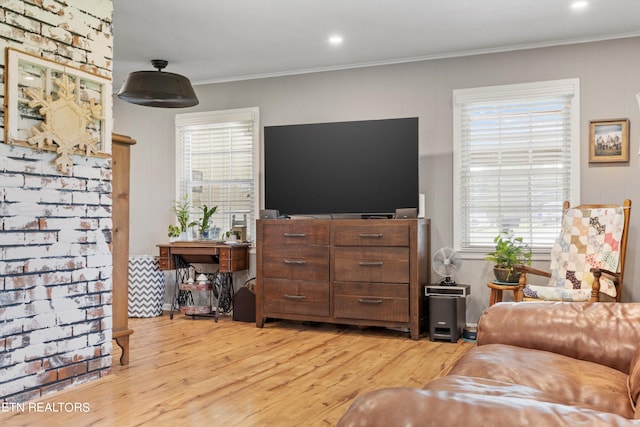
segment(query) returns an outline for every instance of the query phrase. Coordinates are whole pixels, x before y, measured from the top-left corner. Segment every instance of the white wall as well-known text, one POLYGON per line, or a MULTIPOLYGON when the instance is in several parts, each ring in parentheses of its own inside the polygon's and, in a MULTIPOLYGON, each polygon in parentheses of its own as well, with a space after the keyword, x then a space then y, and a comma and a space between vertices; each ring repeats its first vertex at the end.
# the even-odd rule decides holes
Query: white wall
MULTIPOLYGON (((420 191, 426 194, 426 214, 432 221, 432 249, 453 245, 452 199, 452 89, 579 77, 581 88, 581 198, 583 203, 621 202, 625 197, 640 204, 640 162, 638 156, 640 128, 640 114, 635 96, 640 90, 640 37, 618 40, 365 68, 227 83, 195 86, 201 105, 178 112, 204 111, 259 106, 261 126, 301 123, 418 116, 420 145, 420 191), (631 120, 631 159, 629 164, 588 165, 588 120, 627 117, 631 120)), ((130 135, 139 142, 132 149, 131 254, 157 254, 156 243, 167 241, 166 228, 174 220, 170 208, 174 195, 174 110, 135 106, 116 99, 114 103, 115 132, 130 135)), ((489 294, 486 284, 492 277, 491 266, 487 261, 466 260, 455 280, 472 285, 472 294, 468 304, 467 321, 473 323, 488 304, 489 294)), ((640 212, 632 211, 625 285, 623 301, 640 301, 640 287, 634 279, 640 255, 637 245, 640 212)))

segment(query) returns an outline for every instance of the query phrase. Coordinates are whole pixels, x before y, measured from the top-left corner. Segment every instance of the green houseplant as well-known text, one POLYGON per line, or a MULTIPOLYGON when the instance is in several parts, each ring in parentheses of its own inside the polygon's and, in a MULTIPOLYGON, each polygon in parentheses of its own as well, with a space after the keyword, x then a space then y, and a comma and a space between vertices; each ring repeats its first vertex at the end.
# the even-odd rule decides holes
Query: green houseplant
POLYGON ((515 237, 508 232, 502 232, 494 238, 495 250, 488 253, 485 259, 494 263, 494 272, 496 279, 501 282, 513 283, 517 283, 521 273, 514 273, 514 266, 521 264, 531 265, 531 261, 532 253, 530 247, 524 243, 522 237, 515 237))
POLYGON ((168 227, 168 237, 174 239, 179 237, 181 232, 180 231, 180 227, 177 226, 173 224, 170 224, 168 227))
POLYGON ((199 226, 199 233, 201 238, 204 238, 207 233, 209 229, 209 223, 212 216, 217 210, 217 205, 210 208, 206 205, 204 205, 199 208, 202 210, 202 217, 199 226))
POLYGON ((168 236, 173 238, 183 236, 186 240, 186 234, 189 228, 198 224, 198 221, 189 221, 190 217, 190 211, 191 205, 187 195, 185 195, 181 201, 175 201, 172 210, 176 215, 179 226, 171 224, 168 228, 168 236))

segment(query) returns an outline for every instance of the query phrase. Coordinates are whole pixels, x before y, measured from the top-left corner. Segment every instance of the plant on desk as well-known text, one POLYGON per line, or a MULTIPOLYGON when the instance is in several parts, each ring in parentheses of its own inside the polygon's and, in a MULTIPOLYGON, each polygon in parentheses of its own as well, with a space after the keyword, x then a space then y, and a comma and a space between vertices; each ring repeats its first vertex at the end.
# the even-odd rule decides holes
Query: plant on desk
POLYGON ((518 272, 514 273, 514 266, 521 264, 531 265, 531 261, 532 253, 530 247, 524 243, 522 237, 515 237, 506 231, 501 233, 494 238, 495 250, 487 254, 486 260, 494 262, 494 272, 497 282, 517 283, 521 273, 518 272))
POLYGON ((179 237, 182 240, 189 240, 188 235, 189 228, 198 224, 198 221, 189 221, 190 217, 190 211, 191 205, 186 194, 181 201, 175 201, 172 210, 176 215, 179 225, 179 226, 171 224, 168 228, 168 237, 173 238, 179 237))
MULTIPOLYGON (((199 227, 199 235, 201 239, 218 238, 215 236, 209 236, 210 231, 209 224, 211 217, 217 210, 217 206, 215 206, 208 208, 206 204, 200 207, 202 211, 203 215, 200 222, 199 227)), ((214 227, 214 229, 218 227, 214 227)))
POLYGON ((171 239, 175 239, 179 237, 181 232, 179 227, 173 224, 170 224, 168 227, 168 237, 171 239))
POLYGON ((229 230, 224 234, 226 243, 227 242, 234 242, 239 241, 240 235, 239 237, 238 232, 231 230, 229 230))

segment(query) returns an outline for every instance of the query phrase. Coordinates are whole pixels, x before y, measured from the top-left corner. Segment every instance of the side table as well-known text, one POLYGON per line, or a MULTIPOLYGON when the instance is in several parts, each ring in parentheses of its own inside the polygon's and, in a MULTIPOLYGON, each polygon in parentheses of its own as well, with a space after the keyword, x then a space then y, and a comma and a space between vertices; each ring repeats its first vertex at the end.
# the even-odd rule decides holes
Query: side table
POLYGON ((514 295, 514 301, 519 302, 518 293, 519 285, 516 283, 510 283, 494 281, 487 284, 487 286, 491 289, 489 306, 491 306, 498 302, 502 302, 503 295, 503 291, 513 291, 514 295))

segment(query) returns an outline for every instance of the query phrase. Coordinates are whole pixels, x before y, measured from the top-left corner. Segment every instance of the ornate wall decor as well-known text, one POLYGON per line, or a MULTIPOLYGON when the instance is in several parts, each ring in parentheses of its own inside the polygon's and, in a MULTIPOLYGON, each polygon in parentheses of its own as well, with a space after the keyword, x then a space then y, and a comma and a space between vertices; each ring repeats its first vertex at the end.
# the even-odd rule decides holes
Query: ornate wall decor
POLYGON ((109 79, 88 73, 78 69, 40 58, 12 49, 7 49, 7 75, 5 92, 7 97, 5 136, 5 143, 27 146, 35 146, 40 150, 56 151, 58 155, 55 161, 58 170, 66 174, 73 165, 71 154, 105 157, 110 151, 111 103, 111 87, 109 79))
POLYGON ((40 125, 41 131, 37 126, 32 127, 33 136, 27 141, 41 149, 46 145, 57 145, 58 156, 55 162, 59 169, 66 173, 73 163, 69 155, 77 148, 85 150, 87 156, 97 153, 97 146, 98 138, 87 131, 87 124, 93 120, 102 118, 100 114, 102 106, 96 104, 92 98, 89 103, 76 103, 74 91, 75 85, 65 73, 62 78, 56 79, 55 84, 59 87, 57 100, 53 101, 51 95, 44 96, 42 89, 35 90, 30 87, 25 93, 33 100, 28 103, 29 107, 41 107, 39 112, 46 117, 45 122, 40 125))

